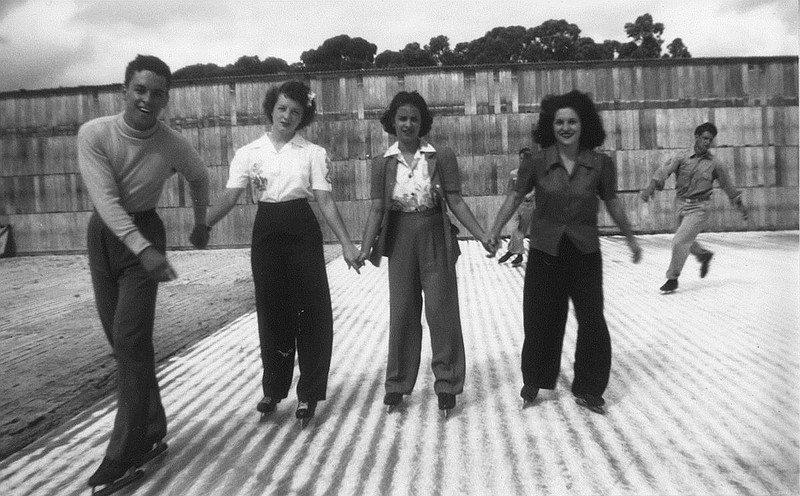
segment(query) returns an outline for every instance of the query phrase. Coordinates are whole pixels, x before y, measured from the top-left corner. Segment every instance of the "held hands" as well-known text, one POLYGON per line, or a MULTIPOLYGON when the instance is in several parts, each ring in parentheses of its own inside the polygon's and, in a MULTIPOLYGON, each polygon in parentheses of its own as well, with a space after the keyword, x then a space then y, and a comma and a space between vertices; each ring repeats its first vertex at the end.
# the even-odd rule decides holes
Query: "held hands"
POLYGON ((364 266, 364 261, 363 261, 361 252, 356 248, 354 244, 350 243, 343 246, 343 257, 348 267, 349 268, 353 268, 360 275, 360 268, 364 266))
POLYGON ((190 241, 195 248, 202 249, 206 248, 210 239, 210 235, 211 227, 204 224, 195 224, 189 238, 190 241))
POLYGON ((744 221, 747 221, 749 217, 749 214, 747 209, 744 205, 740 198, 736 203, 736 207, 739 211, 744 221))
POLYGON ((642 255, 642 250, 638 242, 635 238, 630 238, 628 242, 629 249, 631 250, 633 263, 637 264, 640 262, 642 255))
POLYGON ((139 254, 138 257, 144 269, 150 277, 159 282, 166 282, 177 278, 177 274, 173 268, 168 262, 165 255, 164 255, 152 246, 149 246, 139 254))
POLYGON ((490 254, 490 258, 494 256, 499 248, 500 247, 500 243, 497 237, 490 233, 488 233, 478 240, 482 243, 485 250, 490 254))
POLYGON ((648 189, 644 189, 640 191, 639 195, 642 201, 647 202, 649 201, 652 196, 652 191, 651 193, 648 189))

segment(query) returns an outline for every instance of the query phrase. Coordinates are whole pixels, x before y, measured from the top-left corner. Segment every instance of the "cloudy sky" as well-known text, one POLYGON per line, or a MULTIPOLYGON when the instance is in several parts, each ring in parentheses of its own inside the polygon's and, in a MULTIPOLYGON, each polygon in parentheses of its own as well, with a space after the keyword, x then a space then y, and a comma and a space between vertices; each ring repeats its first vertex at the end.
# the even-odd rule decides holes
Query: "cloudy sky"
POLYGON ((228 65, 243 55, 273 56, 295 63, 303 51, 318 47, 325 39, 342 34, 364 38, 382 50, 399 50, 412 41, 425 45, 432 37, 444 34, 452 45, 480 37, 494 27, 517 25, 534 27, 549 19, 564 19, 581 27, 582 33, 598 42, 609 38, 625 42, 624 24, 647 12, 665 26, 665 45, 680 36, 694 57, 798 55, 798 0, 606 0, 602 2, 583 0, 410 0, 401 3, 373 0, 0 0, 0 91, 122 83, 124 65, 139 53, 158 55, 175 70, 198 62, 228 65))

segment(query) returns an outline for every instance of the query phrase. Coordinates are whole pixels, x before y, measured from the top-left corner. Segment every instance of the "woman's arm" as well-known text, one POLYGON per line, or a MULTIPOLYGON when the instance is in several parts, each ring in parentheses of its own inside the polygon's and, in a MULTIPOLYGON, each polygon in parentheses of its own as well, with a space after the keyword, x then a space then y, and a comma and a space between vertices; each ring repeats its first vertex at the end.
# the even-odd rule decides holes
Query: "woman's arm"
POLYGON ((373 243, 380 227, 384 213, 384 200, 380 198, 376 198, 371 201, 368 217, 364 227, 360 253, 360 260, 363 261, 369 258, 373 243))
POLYGON ((235 205, 244 188, 226 188, 222 195, 218 198, 218 203, 212 206, 211 207, 207 215, 207 222, 208 226, 212 226, 228 214, 235 205))
POLYGON ((638 263, 641 259, 642 251, 630 227, 627 216, 618 197, 605 201, 605 206, 615 223, 620 229, 626 238, 629 247, 632 253, 632 259, 634 263, 638 263))
POLYGON ((445 198, 449 207, 456 217, 470 232, 476 239, 480 241, 488 252, 493 253, 497 250, 493 245, 489 236, 479 224, 468 205, 464 201, 462 195, 458 192, 445 192, 445 198))
POLYGON ((333 231, 342 246, 343 256, 348 266, 353 268, 360 273, 359 268, 364 264, 359 259, 359 251, 352 242, 331 192, 326 190, 318 190, 314 189, 313 194, 328 225, 333 231))
POLYGON ((503 228, 517 209, 523 200, 523 195, 515 190, 508 191, 508 193, 496 216, 495 220, 490 232, 490 236, 494 245, 497 246, 500 234, 503 228))

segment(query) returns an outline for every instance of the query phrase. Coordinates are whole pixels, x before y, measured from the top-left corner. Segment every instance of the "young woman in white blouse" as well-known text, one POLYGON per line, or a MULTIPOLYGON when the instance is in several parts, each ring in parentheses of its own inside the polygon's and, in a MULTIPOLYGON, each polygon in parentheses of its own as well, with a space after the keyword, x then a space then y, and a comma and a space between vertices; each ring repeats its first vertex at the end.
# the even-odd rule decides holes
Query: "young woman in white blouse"
POLYGON ((314 416, 317 402, 325 399, 331 357, 333 332, 331 302, 323 252, 322 233, 309 203, 310 198, 316 200, 322 215, 341 243, 346 263, 357 270, 363 263, 358 260, 359 251, 352 242, 331 194, 330 166, 325 149, 295 133, 312 122, 316 107, 313 94, 304 83, 291 81, 269 90, 262 105, 270 123, 269 131, 262 137, 239 149, 232 160, 226 189, 208 215, 208 225, 212 226, 231 210, 249 182, 258 201, 258 208, 253 228, 251 258, 263 369, 262 386, 264 396, 256 408, 263 414, 274 411, 278 403, 288 396, 297 351, 300 374, 297 390, 298 402, 296 418, 306 421, 314 416))

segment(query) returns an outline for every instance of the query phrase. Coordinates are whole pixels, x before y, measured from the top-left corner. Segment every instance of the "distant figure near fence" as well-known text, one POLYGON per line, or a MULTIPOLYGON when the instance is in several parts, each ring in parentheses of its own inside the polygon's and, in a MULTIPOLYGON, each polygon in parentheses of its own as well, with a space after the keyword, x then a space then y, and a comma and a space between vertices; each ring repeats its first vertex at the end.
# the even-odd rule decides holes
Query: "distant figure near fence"
POLYGON ((696 240, 697 235, 706 227, 710 212, 710 198, 712 193, 714 180, 717 180, 731 201, 741 213, 744 220, 748 219, 748 212, 741 199, 741 192, 735 188, 725 167, 710 151, 718 131, 714 124, 707 122, 695 128, 693 148, 679 153, 670 159, 657 170, 649 184, 640 194, 641 199, 646 202, 651 198, 655 190, 662 190, 666 179, 674 173, 676 196, 675 201, 678 220, 678 226, 672 242, 672 255, 666 274, 667 280, 659 289, 665 293, 674 292, 678 287, 678 279, 689 254, 694 255, 700 263, 700 277, 704 278, 708 272, 713 253, 700 245, 696 240))
POLYGON ((95 208, 89 222, 87 241, 89 263, 97 307, 102 325, 116 358, 118 369, 117 414, 105 457, 88 482, 91 487, 129 480, 142 472, 129 472, 165 449, 166 420, 155 372, 154 352, 152 339, 158 283, 175 279, 177 275, 165 257, 166 237, 164 226, 155 209, 165 182, 177 171, 188 180, 193 201, 195 226, 189 240, 197 247, 205 247, 208 241, 206 218, 209 178, 198 154, 187 140, 158 120, 158 116, 168 103, 171 78, 170 68, 157 57, 140 55, 126 67, 124 90, 125 109, 122 114, 94 119, 84 124, 78 132, 78 156, 80 171, 95 208))
POLYGON ((533 403, 540 389, 555 389, 559 375, 561 355, 569 304, 572 299, 578 324, 572 391, 579 405, 603 414, 605 401, 602 396, 608 384, 611 364, 611 339, 604 315, 602 262, 597 224, 598 198, 603 200, 608 211, 626 238, 635 264, 641 259, 641 249, 632 232, 621 202, 617 196, 617 180, 616 167, 609 156, 593 151, 604 142, 606 134, 594 104, 587 94, 574 90, 565 95, 544 97, 534 139, 543 149, 522 161, 516 188, 508 193, 498 213, 491 233, 495 239, 525 196, 535 190, 535 207, 531 232, 531 244, 524 282, 523 315, 525 337, 521 360, 523 384, 520 394, 526 404, 533 403))
MULTIPOLYGON (((512 233, 509 240, 506 253, 498 259, 498 264, 503 264, 513 256, 512 266, 517 267, 521 265, 523 261, 525 248, 524 241, 527 236, 529 229, 534 207, 534 193, 533 191, 525 195, 521 204, 517 211, 517 224, 512 233)), ((511 170, 508 191, 515 190, 517 182, 519 168, 511 170)), ((518 152, 520 162, 527 156, 531 154, 530 148, 523 148, 518 152)))

